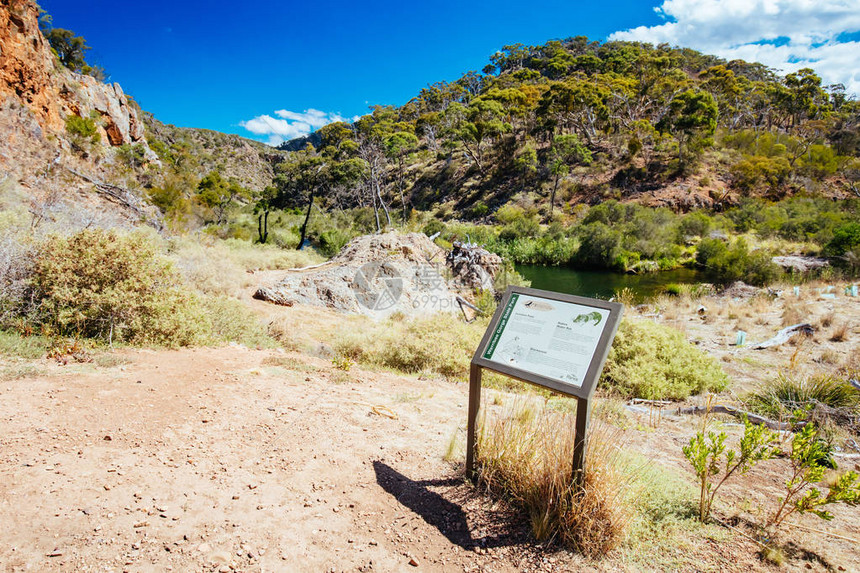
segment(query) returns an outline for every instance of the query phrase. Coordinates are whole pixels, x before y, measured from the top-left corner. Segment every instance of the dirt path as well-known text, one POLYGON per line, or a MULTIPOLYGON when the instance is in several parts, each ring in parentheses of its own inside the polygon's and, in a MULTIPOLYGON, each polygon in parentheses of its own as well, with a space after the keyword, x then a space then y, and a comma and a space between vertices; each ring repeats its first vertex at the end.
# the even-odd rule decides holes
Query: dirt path
POLYGON ((465 419, 465 387, 445 382, 358 371, 340 372, 321 360, 269 351, 232 348, 177 351, 123 351, 127 365, 111 368, 84 368, 0 385, 0 476, 0 563, 5 571, 188 571, 234 570, 251 571, 398 571, 412 569, 432 571, 511 571, 541 567, 540 559, 517 548, 524 539, 522 527, 506 532, 499 513, 472 496, 442 457, 452 433, 465 419))

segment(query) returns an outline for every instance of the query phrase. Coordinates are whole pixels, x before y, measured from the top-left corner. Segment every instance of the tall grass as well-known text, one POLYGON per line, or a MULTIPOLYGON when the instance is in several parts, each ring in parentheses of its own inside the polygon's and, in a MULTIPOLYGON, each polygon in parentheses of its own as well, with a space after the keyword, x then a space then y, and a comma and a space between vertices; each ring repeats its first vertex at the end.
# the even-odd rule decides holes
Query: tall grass
POLYGON ((333 342, 334 351, 359 363, 386 367, 409 373, 425 372, 439 374, 448 378, 465 379, 468 375, 469 364, 475 349, 480 341, 486 323, 467 324, 452 314, 439 313, 427 316, 408 318, 397 315, 383 322, 370 324, 366 327, 343 334, 333 342))
POLYGON ((260 270, 280 270, 307 266, 322 262, 326 259, 311 249, 300 250, 283 249, 271 244, 261 245, 238 239, 228 239, 224 240, 203 236, 201 243, 184 237, 170 241, 169 251, 186 281, 200 291, 209 294, 232 296, 239 296, 243 290, 252 284, 252 279, 249 273, 260 270))
POLYGON ((617 436, 607 426, 597 423, 591 427, 583 488, 572 486, 572 454, 575 441, 573 415, 545 408, 539 400, 521 398, 497 416, 483 413, 479 421, 476 459, 479 470, 479 484, 491 493, 507 499, 528 515, 534 535, 540 541, 555 542, 575 550, 590 558, 596 558, 615 548, 622 542, 634 508, 625 492, 625 477, 617 467, 618 451, 614 445, 617 436))

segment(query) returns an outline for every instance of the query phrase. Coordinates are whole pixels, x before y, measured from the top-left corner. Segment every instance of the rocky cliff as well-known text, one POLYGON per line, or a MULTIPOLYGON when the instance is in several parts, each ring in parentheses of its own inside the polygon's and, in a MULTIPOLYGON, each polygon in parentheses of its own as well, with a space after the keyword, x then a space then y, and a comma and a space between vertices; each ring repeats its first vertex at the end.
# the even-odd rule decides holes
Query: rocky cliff
POLYGON ((113 146, 134 143, 145 144, 143 125, 119 84, 104 84, 92 77, 74 73, 60 65, 39 29, 38 20, 39 13, 37 5, 29 0, 0 0, 0 89, 0 101, 5 100, 7 107, 10 98, 30 111, 43 131, 47 133, 64 134, 65 120, 70 115, 95 118, 103 139, 113 146))

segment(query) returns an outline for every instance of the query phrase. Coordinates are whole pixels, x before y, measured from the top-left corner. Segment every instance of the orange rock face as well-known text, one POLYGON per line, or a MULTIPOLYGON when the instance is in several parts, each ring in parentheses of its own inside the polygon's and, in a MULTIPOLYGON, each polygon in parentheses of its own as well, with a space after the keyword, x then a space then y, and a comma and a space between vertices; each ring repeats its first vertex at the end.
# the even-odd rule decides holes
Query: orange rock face
POLYGON ((0 0, 0 74, 0 100, 11 96, 18 99, 35 115, 43 128, 54 131, 63 129, 64 123, 58 85, 54 76, 55 70, 54 57, 38 27, 38 9, 32 2, 21 0, 0 0))

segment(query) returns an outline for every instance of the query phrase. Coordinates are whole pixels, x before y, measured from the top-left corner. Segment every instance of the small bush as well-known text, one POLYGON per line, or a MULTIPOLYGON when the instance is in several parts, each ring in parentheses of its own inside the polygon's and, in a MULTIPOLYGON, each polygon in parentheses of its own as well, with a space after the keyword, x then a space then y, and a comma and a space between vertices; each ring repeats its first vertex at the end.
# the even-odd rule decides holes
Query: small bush
POLYGON ((100 138, 95 121, 90 118, 85 118, 75 115, 70 115, 65 122, 65 128, 67 133, 74 139, 80 141, 88 140, 92 143, 98 143, 100 138))
POLYGON ((324 256, 329 257, 333 256, 339 253, 342 248, 354 237, 354 233, 336 228, 323 231, 316 239, 320 251, 324 256))
POLYGON ((770 255, 760 250, 750 251, 745 241, 740 239, 729 245, 718 239, 703 239, 699 244, 696 257, 696 261, 719 280, 727 282, 742 280, 748 283, 761 286, 773 282, 781 276, 781 270, 771 259, 770 255))
POLYGON ((729 380, 717 361, 686 342, 682 334, 676 330, 647 321, 624 320, 621 324, 607 361, 600 383, 627 397, 680 400, 707 391, 720 391, 726 388, 729 380))
POLYGON ((826 246, 824 252, 831 256, 841 256, 850 251, 860 248, 860 223, 850 223, 838 228, 834 231, 833 238, 826 246))
POLYGON ((821 435, 819 428, 813 423, 807 423, 793 438, 790 456, 792 475, 785 483, 785 496, 778 499, 779 503, 775 512, 769 519, 767 525, 777 529, 788 517, 796 513, 800 514, 811 513, 825 520, 832 520, 834 516, 824 507, 832 504, 843 503, 853 506, 860 505, 860 476, 855 470, 843 473, 831 483, 826 494, 813 485, 822 482, 827 469, 837 469, 832 457, 832 447, 821 435))
POLYGON ((764 426, 752 424, 746 417, 744 423, 745 428, 743 436, 739 441, 737 450, 727 449, 725 442, 727 436, 725 432, 708 432, 706 440, 704 428, 691 438, 688 445, 682 448, 683 453, 692 466, 699 482, 699 520, 706 523, 710 515, 716 495, 723 484, 733 475, 744 475, 759 461, 771 459, 779 452, 774 445, 778 437, 764 426))
POLYGON ((68 238, 53 236, 42 245, 37 255, 33 278, 34 297, 38 304, 36 320, 55 329, 59 334, 113 340, 125 340, 137 343, 151 343, 171 346, 192 344, 200 340, 201 334, 198 318, 202 311, 197 298, 179 286, 180 279, 170 263, 158 253, 154 243, 139 233, 125 235, 99 229, 87 229, 68 238))

